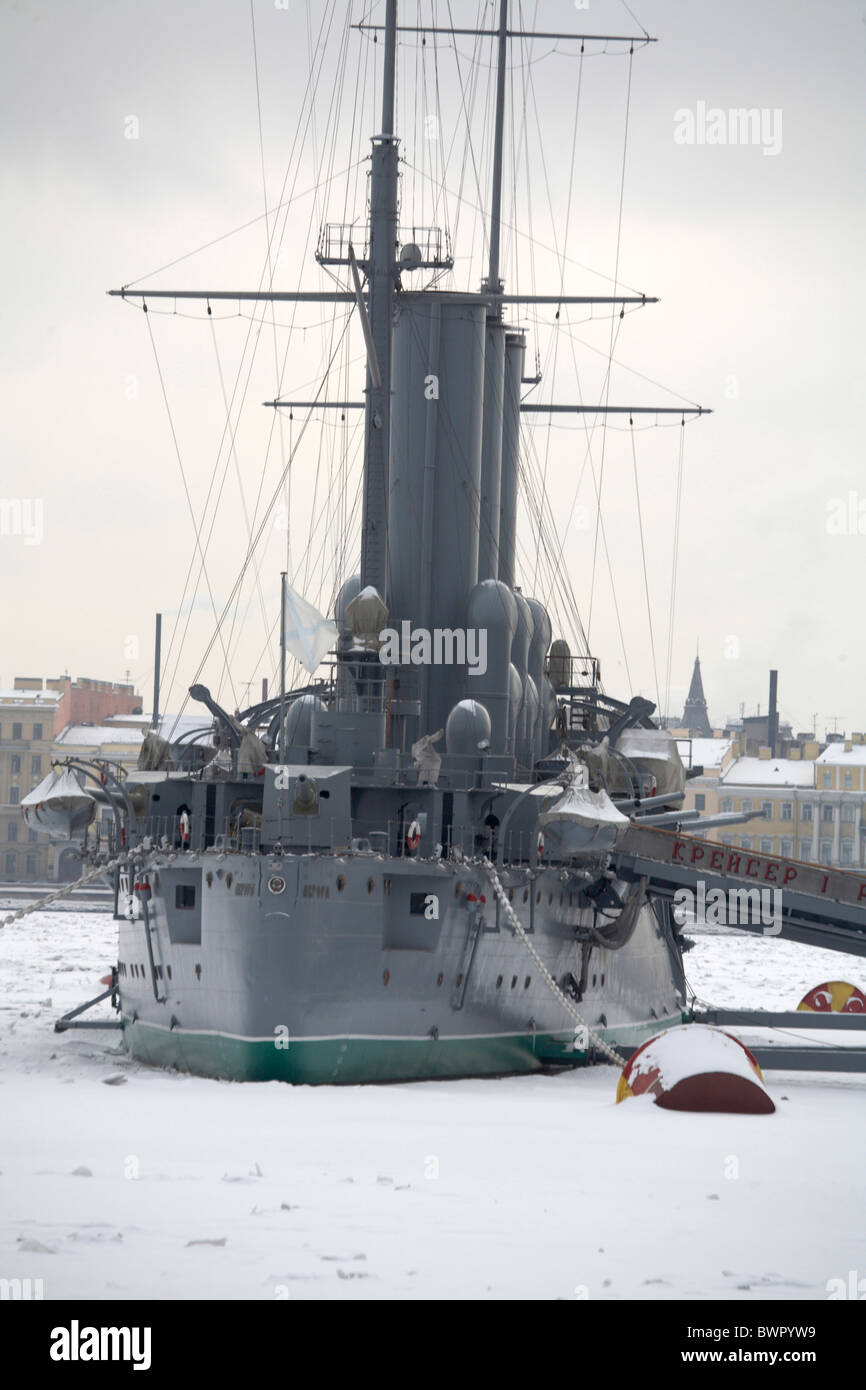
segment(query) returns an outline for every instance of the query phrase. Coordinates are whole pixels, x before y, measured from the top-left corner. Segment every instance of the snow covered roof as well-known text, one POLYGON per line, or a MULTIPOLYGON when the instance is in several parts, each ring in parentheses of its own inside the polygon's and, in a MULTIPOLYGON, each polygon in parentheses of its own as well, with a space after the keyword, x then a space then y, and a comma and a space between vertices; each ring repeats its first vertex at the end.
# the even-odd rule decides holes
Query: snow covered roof
POLYGON ((753 757, 740 757, 720 776, 720 783, 729 786, 769 787, 774 786, 810 787, 814 785, 814 760, 764 759, 753 757))
POLYGON ((843 743, 831 743, 819 756, 815 761, 819 763, 852 766, 866 764, 866 744, 854 744, 850 750, 846 751, 843 743))
POLYGON ((699 738, 689 740, 677 738, 677 744, 683 763, 687 766, 702 766, 707 769, 720 767, 722 761, 731 747, 733 739, 727 738, 699 738))
POLYGON ((139 746, 143 739, 144 733, 143 729, 104 725, 78 725, 66 725, 57 738, 55 742, 69 746, 100 746, 108 744, 130 744, 139 746))
MULTIPOLYGON (((146 723, 131 727, 118 724, 105 723, 98 725, 77 724, 68 726, 57 736, 56 743, 70 746, 89 747, 107 745, 125 745, 140 746, 149 728, 149 718, 146 723)), ((212 722, 211 716, 206 711, 202 714, 175 716, 169 714, 160 718, 159 731, 161 736, 167 738, 171 735, 176 739, 188 732, 199 729, 210 729, 212 722)))
POLYGON ((4 704, 17 703, 25 706, 30 705, 55 705, 61 700, 61 692, 53 690, 34 689, 32 690, 0 690, 0 701, 4 704))
POLYGON ((158 732, 161 737, 176 740, 185 734, 197 730, 210 730, 213 724, 213 716, 204 708, 199 712, 177 716, 169 714, 160 717, 158 732))

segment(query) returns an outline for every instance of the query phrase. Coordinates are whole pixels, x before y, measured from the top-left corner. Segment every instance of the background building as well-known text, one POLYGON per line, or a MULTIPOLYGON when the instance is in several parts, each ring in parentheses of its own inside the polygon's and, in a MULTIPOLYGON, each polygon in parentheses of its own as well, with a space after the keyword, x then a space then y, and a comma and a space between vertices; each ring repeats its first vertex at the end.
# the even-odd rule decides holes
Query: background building
POLYGON ((48 834, 31 830, 24 823, 19 803, 48 773, 53 757, 106 755, 116 760, 132 759, 127 765, 134 767, 143 734, 140 724, 131 741, 124 737, 129 731, 108 724, 111 740, 105 753, 100 735, 101 720, 141 716, 142 701, 131 685, 65 676, 57 678, 15 677, 12 690, 0 691, 0 880, 47 882, 58 876, 59 859, 67 845, 53 843, 48 834), (87 739, 78 741, 66 731, 84 727, 89 720, 87 739))
POLYGON ((44 689, 42 681, 18 678, 12 690, 0 691, 0 879, 46 881, 50 876, 52 861, 48 834, 27 829, 20 808, 20 801, 47 772, 50 765, 55 715, 61 694, 53 689, 44 689))
POLYGON ((866 735, 854 732, 849 739, 831 742, 822 750, 817 741, 806 741, 789 749, 789 756, 772 758, 768 747, 761 747, 757 756, 741 755, 737 741, 710 740, 719 745, 718 776, 707 767, 707 752, 702 739, 692 741, 701 748, 706 774, 687 782, 685 808, 703 810, 707 814, 764 810, 764 819, 707 832, 707 838, 758 853, 839 867, 857 868, 866 865, 866 735))

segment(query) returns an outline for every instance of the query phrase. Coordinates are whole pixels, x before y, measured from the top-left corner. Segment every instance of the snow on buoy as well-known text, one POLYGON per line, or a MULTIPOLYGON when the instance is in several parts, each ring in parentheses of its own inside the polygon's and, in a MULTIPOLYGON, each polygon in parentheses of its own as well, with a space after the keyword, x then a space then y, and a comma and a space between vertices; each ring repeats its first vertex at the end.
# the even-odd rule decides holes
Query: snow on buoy
POLYGON ((749 1049, 733 1035, 704 1024, 690 1024, 672 1028, 655 1036, 639 1047, 624 1067, 617 1089, 617 1103, 629 1097, 650 1094, 661 1108, 686 1111, 761 1114, 773 1113, 776 1107, 765 1088, 761 1069, 749 1049))
POLYGON ((849 982, 841 981, 829 981, 816 986, 805 995, 798 1005, 798 1011, 830 1012, 837 1013, 866 1013, 866 994, 849 982))

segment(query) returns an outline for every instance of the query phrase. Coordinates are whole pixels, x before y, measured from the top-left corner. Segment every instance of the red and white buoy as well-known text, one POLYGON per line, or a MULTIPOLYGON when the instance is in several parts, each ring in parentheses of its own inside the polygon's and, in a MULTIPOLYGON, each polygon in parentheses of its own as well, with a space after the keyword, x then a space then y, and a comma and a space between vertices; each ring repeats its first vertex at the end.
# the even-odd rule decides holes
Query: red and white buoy
POLYGON ((651 1095, 660 1108, 686 1111, 760 1114, 773 1113, 776 1107, 765 1088, 761 1069, 749 1049, 731 1034, 704 1024, 690 1024, 672 1028, 654 1037, 637 1049, 623 1069, 617 1089, 617 1103, 629 1097, 651 1095))
POLYGON ((798 1011, 825 1012, 857 1014, 866 1014, 866 994, 850 982, 840 981, 829 981, 816 986, 805 995, 798 1005, 798 1011))

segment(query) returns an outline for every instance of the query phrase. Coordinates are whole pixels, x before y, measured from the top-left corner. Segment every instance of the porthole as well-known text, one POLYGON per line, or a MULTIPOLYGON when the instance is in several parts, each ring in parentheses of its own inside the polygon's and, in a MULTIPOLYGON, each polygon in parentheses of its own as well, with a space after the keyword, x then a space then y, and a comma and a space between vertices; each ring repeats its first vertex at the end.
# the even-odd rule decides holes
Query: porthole
POLYGON ((233 881, 233 876, 230 871, 225 874, 225 884, 228 890, 230 889, 233 881))
POLYGON ((514 893, 513 888, 509 888, 508 893, 508 901, 513 903, 514 893))
POLYGON ((391 972, 387 967, 383 973, 383 983, 386 987, 388 985, 391 977, 391 972))
POLYGON ((346 880, 344 875, 341 874, 337 876, 336 882, 337 890, 340 892, 344 891, 346 880))
POLYGON ((437 980, 437 987, 441 987, 444 981, 444 973, 439 973, 437 980))
POLYGON ((213 883, 213 874, 211 871, 207 871, 205 878, 206 883, 208 887, 211 887, 213 883))
POLYGON ((536 904, 540 904, 541 898, 541 894, 540 889, 537 893, 536 900, 536 904))
POLYGON ((597 975, 593 973, 592 980, 592 988, 596 987, 597 979, 597 975))
POLYGON ((496 988, 499 989, 503 982, 503 976, 500 974, 497 978, 496 984, 496 988))
POLYGON ((552 905, 553 899, 553 894, 551 891, 548 896, 548 906, 552 905))
POLYGON ((166 970, 168 979, 171 980, 172 978, 172 969, 171 965, 167 965, 166 970))
POLYGON ((604 986, 605 982, 605 975, 606 974, 602 973, 600 979, 600 983, 602 987, 604 986))
POLYGON ((514 990, 517 984, 518 977, 516 975, 512 977, 511 989, 514 990))
POLYGON ((523 894, 523 901, 525 904, 528 900, 529 894, 529 889, 524 889, 523 894))
POLYGON ((367 889, 368 893, 373 893, 375 886, 375 881, 373 877, 369 877, 367 881, 367 889))
POLYGON ((529 988, 531 981, 531 976, 528 975, 525 980, 524 984, 524 988, 527 989, 529 988))
POLYGON ((463 973, 461 972, 457 977, 456 984, 458 988, 462 985, 463 979, 463 973))
POLYGON ((280 894, 284 892, 286 888, 286 881, 284 877, 280 875, 272 875, 268 881, 268 885, 269 891, 273 894, 280 894))

